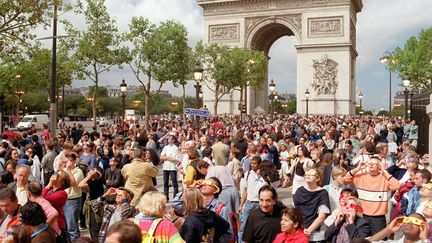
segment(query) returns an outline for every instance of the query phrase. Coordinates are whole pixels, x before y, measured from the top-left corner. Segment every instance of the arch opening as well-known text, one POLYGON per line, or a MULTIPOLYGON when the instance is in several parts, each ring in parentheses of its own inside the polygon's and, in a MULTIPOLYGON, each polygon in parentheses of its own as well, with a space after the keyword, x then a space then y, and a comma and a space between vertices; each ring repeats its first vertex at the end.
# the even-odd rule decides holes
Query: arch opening
POLYGON ((280 38, 286 36, 294 36, 294 32, 289 28, 283 24, 279 23, 271 23, 262 27, 255 33, 254 34, 250 44, 251 49, 259 51, 263 51, 267 56, 269 52, 274 42, 275 42, 280 38))

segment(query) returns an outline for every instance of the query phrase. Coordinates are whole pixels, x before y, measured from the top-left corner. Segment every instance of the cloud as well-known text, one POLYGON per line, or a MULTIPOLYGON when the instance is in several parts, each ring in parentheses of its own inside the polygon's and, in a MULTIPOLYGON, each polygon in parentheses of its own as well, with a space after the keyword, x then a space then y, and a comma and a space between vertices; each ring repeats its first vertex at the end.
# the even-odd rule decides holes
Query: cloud
MULTIPOLYGON (((394 0, 390 1, 374 0, 363 0, 364 7, 358 15, 357 24, 357 50, 359 54, 356 65, 357 71, 357 91, 363 91, 365 97, 363 103, 366 108, 370 109, 375 108, 388 107, 388 77, 384 65, 379 63, 379 57, 386 51, 390 51, 399 46, 403 46, 406 40, 413 35, 417 35, 423 29, 431 27, 432 15, 428 10, 432 10, 432 0, 394 0)), ((203 37, 203 23, 202 10, 197 4, 195 0, 106 0, 106 5, 109 12, 116 20, 120 31, 125 32, 128 28, 128 24, 132 16, 143 16, 156 23, 170 19, 178 20, 187 27, 189 42, 192 46, 203 37)), ((273 78, 276 84, 282 92, 296 92, 296 51, 294 47, 297 41, 293 38, 283 37, 275 42, 269 53, 270 58, 269 67, 269 80, 273 78)), ((118 84, 123 77, 132 85, 137 84, 126 65, 123 70, 113 69, 108 73, 103 74, 101 84, 118 84)), ((60 16, 69 20, 75 25, 82 28, 85 24, 83 18, 72 13, 60 16)), ((176 95, 181 95, 181 90, 168 85, 163 87, 176 95)), ((397 74, 393 74, 393 94, 398 88, 399 81, 397 74)), ((51 30, 45 30, 37 29, 37 34, 42 37, 51 35, 51 30)), ((78 86, 91 85, 90 81, 75 81, 73 85, 78 86)), ((194 95, 192 84, 187 87, 187 94, 194 95)), ((60 28, 59 34, 64 33, 60 28)), ((50 45, 50 42, 46 41, 46 45, 50 45)))

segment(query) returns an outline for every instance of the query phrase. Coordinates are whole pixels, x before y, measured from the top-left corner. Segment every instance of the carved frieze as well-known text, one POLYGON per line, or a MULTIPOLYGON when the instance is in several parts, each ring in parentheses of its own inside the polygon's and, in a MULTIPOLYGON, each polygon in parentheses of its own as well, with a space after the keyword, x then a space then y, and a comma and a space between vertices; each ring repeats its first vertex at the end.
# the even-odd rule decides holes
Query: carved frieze
POLYGON ((350 0, 270 0, 259 0, 249 1, 245 0, 241 1, 237 0, 230 1, 212 0, 197 0, 198 4, 202 6, 204 11, 203 12, 204 16, 219 15, 254 12, 274 10, 287 10, 305 8, 349 5, 351 4, 350 0))
POLYGON ((293 14, 289 15, 267 16, 261 17, 257 17, 245 18, 245 35, 247 40, 255 27, 264 22, 269 20, 275 22, 279 19, 280 20, 287 22, 292 25, 295 29, 296 30, 291 30, 295 33, 296 32, 300 34, 302 29, 301 14, 293 14))
POLYGON ((324 55, 321 59, 313 60, 313 65, 314 70, 313 79, 311 85, 314 89, 317 95, 335 95, 338 85, 337 77, 338 69, 337 70, 338 63, 324 55))
POLYGON ((213 25, 209 25, 209 43, 226 43, 239 42, 240 38, 240 25, 237 23, 233 24, 213 25))
POLYGON ((308 36, 309 38, 318 37, 339 37, 344 35, 343 28, 343 19, 342 15, 337 17, 314 18, 309 18, 308 21, 308 36))

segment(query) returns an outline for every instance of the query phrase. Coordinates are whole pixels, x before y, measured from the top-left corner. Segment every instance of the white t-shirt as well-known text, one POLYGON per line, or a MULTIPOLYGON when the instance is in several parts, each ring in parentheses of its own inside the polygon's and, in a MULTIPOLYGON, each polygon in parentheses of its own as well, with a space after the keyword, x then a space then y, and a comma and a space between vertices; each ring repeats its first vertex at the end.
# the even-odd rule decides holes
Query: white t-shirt
POLYGON ((253 170, 249 170, 251 171, 245 173, 244 178, 243 177, 240 184, 241 192, 245 187, 247 190, 247 200, 250 201, 255 202, 259 201, 258 192, 261 187, 267 184, 263 178, 255 173, 253 170), (247 175, 250 174, 249 176, 247 175))
MULTIPOLYGON (((178 147, 174 144, 167 144, 163 149, 160 156, 167 156, 176 159, 178 155, 178 147)), ((170 171, 176 171, 177 169, 177 161, 171 161, 165 160, 163 164, 163 170, 170 171)))

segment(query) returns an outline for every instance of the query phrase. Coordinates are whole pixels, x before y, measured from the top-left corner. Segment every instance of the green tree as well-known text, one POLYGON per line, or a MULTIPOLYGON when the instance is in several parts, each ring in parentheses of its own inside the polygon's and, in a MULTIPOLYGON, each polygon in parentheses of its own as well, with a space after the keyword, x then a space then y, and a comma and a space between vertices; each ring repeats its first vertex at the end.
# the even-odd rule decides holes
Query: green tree
POLYGON ((30 40, 34 39, 34 35, 30 33, 34 28, 40 25, 46 26, 50 22, 49 13, 49 7, 50 0, 28 0, 24 1, 8 0, 2 0, 0 3, 1 7, 0 14, 1 12, 0 31, 0 59, 4 58, 8 55, 13 55, 17 52, 21 45, 28 45, 30 40))
POLYGON ((92 109, 93 125, 96 126, 97 98, 96 92, 98 88, 101 73, 107 72, 114 66, 122 67, 120 65, 126 61, 126 48, 120 47, 121 37, 118 31, 115 20, 111 17, 107 11, 104 0, 85 0, 85 5, 82 0, 77 0, 76 13, 82 15, 86 20, 86 30, 79 30, 68 24, 66 26, 67 33, 75 37, 71 43, 71 48, 73 51, 73 58, 78 67, 77 75, 78 79, 83 79, 87 78, 93 81, 95 88, 92 95, 92 109))
POLYGON ((121 106, 121 98, 119 97, 110 97, 107 96, 100 98, 98 102, 100 105, 100 111, 99 109, 100 115, 101 115, 113 117, 114 116, 120 116, 122 107, 121 106))
POLYGON ((48 95, 47 93, 37 92, 31 92, 33 93, 24 94, 22 97, 23 103, 22 101, 24 107, 27 107, 27 112, 32 113, 41 113, 44 111, 50 110, 49 109, 48 95))
POLYGON ((240 90, 241 98, 241 102, 243 99, 243 90, 249 86, 253 88, 261 88, 266 75, 267 59, 263 53, 239 48, 235 48, 230 50, 227 46, 214 44, 204 45, 200 43, 196 47, 197 57, 204 61, 205 65, 203 76, 203 79, 209 89, 214 92, 214 114, 217 114, 217 109, 219 101, 225 95, 232 92, 236 88, 240 90))
POLYGON ((391 53, 391 61, 388 62, 388 68, 398 72, 401 79, 406 79, 410 80, 414 90, 423 89, 430 90, 432 89, 432 85, 431 81, 432 77, 432 28, 422 31, 417 38, 413 36, 407 40, 403 48, 398 47, 391 53))
POLYGON ((129 32, 125 35, 125 39, 131 43, 132 47, 129 52, 129 59, 128 63, 137 80, 141 83, 144 91, 144 104, 145 122, 146 128, 149 128, 149 115, 151 112, 149 109, 149 101, 153 94, 158 94, 161 88, 165 82, 170 81, 181 84, 186 78, 189 72, 184 68, 189 68, 189 55, 190 49, 187 44, 187 33, 186 29, 182 24, 172 21, 163 22, 158 26, 153 24, 147 19, 143 17, 133 17, 129 26, 129 32), (158 81, 156 92, 152 94, 152 81, 158 81))
MULTIPOLYGON (((107 88, 103 86, 99 86, 98 88, 97 86, 96 97, 108 97, 108 90, 107 88)), ((94 87, 96 86, 90 86, 89 89, 89 94, 93 94, 94 92, 94 87)))
POLYGON ((380 110, 377 114, 377 116, 388 116, 389 114, 390 113, 386 110, 380 110))

